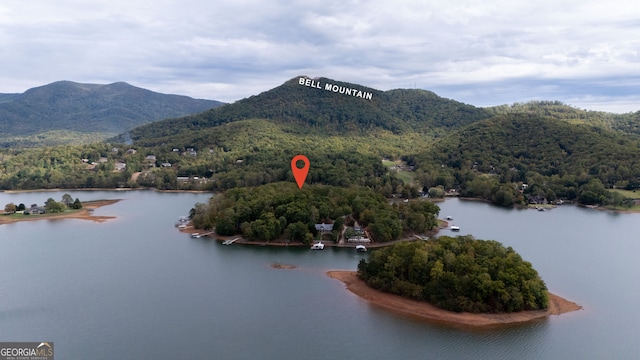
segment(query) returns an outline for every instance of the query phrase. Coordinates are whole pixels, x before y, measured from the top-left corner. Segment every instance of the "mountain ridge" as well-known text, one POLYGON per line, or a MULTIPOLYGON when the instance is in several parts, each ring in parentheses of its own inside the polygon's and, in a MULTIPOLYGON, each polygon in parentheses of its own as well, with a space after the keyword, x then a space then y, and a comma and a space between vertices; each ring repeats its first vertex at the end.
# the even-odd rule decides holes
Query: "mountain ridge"
POLYGON ((556 101, 535 101, 488 107, 478 107, 442 97, 431 91, 420 89, 394 89, 383 91, 366 86, 322 77, 312 77, 301 75, 292 78, 273 88, 215 109, 179 118, 168 119, 136 128, 131 131, 131 138, 146 144, 158 143, 154 138, 164 141, 170 136, 190 131, 198 131, 236 121, 250 119, 267 119, 287 127, 289 132, 300 133, 360 134, 378 129, 397 134, 415 132, 432 137, 441 137, 453 130, 461 128, 472 123, 503 114, 516 113, 530 113, 576 124, 581 123, 594 125, 625 133, 640 135, 640 112, 621 114, 582 110, 556 101), (369 93, 370 99, 336 91, 336 87, 369 93))
POLYGON ((109 84, 88 84, 63 80, 32 88, 18 94, 0 94, 0 142, 7 146, 21 146, 14 140, 48 132, 60 130, 91 134, 101 133, 103 138, 127 131, 143 124, 167 118, 182 116, 200 112, 224 104, 214 100, 195 99, 181 95, 163 94, 130 85, 124 82, 117 82, 109 84))
POLYGON ((300 79, 312 79, 304 75, 295 77, 272 89, 202 113, 181 118, 165 120, 135 128, 131 133, 132 139, 149 142, 154 138, 164 138, 173 134, 204 129, 235 121, 254 118, 259 118, 275 121, 290 128, 290 131, 332 133, 360 133, 380 129, 399 134, 414 131, 431 134, 443 133, 452 128, 456 128, 468 123, 490 117, 491 113, 486 110, 441 97, 430 91, 401 89, 385 91, 322 77, 314 78, 315 81, 372 93, 371 100, 311 87, 301 84, 300 79))

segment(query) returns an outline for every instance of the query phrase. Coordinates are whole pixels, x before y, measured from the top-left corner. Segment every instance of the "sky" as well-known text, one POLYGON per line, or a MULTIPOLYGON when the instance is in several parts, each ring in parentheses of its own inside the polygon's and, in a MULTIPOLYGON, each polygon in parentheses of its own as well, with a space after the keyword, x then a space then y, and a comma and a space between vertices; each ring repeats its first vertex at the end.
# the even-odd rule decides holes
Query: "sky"
POLYGON ((0 5, 0 93, 18 93, 59 80, 104 84, 121 81, 158 92, 231 102, 269 90, 297 76, 324 77, 379 89, 414 88, 429 90, 441 96, 477 106, 489 106, 539 100, 557 100, 577 108, 622 113, 640 111, 640 16, 635 2, 624 0, 453 1, 263 0, 3 0, 0 5))

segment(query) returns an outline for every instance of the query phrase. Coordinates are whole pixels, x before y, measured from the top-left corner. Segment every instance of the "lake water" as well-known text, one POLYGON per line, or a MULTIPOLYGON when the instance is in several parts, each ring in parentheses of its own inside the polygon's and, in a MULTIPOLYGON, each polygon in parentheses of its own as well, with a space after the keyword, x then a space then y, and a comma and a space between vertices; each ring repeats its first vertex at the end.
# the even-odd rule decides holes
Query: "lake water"
MULTIPOLYGON (((268 248, 237 245, 224 246, 212 240, 191 238, 175 229, 174 222, 197 202, 207 201, 209 194, 161 193, 147 191, 68 192, 82 200, 123 198, 119 203, 96 210, 96 215, 112 215, 118 218, 104 223, 70 219, 17 223, 0 226, 0 341, 54 341, 57 359, 503 359, 631 359, 640 357, 640 264, 640 214, 621 214, 564 206, 545 212, 500 209, 481 202, 467 202, 454 199, 441 203, 441 217, 453 216, 452 223, 461 227, 460 234, 472 234, 477 238, 497 240, 515 249, 537 269, 551 291, 585 306, 583 310, 528 324, 490 330, 467 330, 421 321, 372 306, 344 289, 341 283, 324 275, 328 269, 355 269, 362 256, 349 249, 268 248), (294 270, 271 269, 273 262, 299 266, 294 270)), ((42 204, 49 196, 60 201, 63 192, 0 194, 0 206, 7 203, 42 204)))

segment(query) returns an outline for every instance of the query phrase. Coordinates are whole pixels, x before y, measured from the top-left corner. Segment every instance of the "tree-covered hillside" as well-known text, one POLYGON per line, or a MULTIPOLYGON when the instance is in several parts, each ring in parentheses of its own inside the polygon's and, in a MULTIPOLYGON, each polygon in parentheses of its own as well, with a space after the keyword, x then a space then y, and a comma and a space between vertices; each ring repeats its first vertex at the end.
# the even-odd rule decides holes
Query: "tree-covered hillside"
POLYGON ((434 143, 430 149, 407 159, 418 168, 418 178, 427 186, 443 185, 448 188, 460 187, 463 195, 486 198, 504 205, 510 205, 517 201, 520 195, 519 190, 536 197, 545 197, 549 200, 560 198, 573 200, 580 197, 584 185, 590 183, 597 188, 601 204, 606 198, 605 187, 636 187, 640 176, 640 149, 637 137, 623 134, 592 125, 576 124, 528 114, 512 113, 473 124, 434 143))
POLYGON ((395 192, 414 197, 418 195, 418 188, 411 184, 404 184, 381 163, 380 154, 396 156, 411 150, 405 140, 384 131, 371 133, 367 136, 325 136, 319 135, 299 136, 285 132, 281 127, 266 120, 244 120, 181 136, 169 137, 160 146, 146 147, 131 145, 98 143, 90 145, 32 149, 17 149, 0 153, 0 189, 13 189, 112 187, 130 187, 141 186, 162 189, 194 189, 219 191, 241 186, 255 186, 280 181, 293 180, 289 163, 296 154, 305 154, 311 162, 307 183, 341 186, 359 185, 369 187, 388 196, 395 192))
POLYGON ((101 140, 150 122, 201 112, 223 104, 216 101, 195 99, 184 96, 162 94, 139 88, 120 82, 107 85, 83 84, 66 81, 61 81, 31 89, 21 94, 3 94, 0 98, 0 146, 6 147, 56 145, 55 137, 44 135, 42 140, 34 136, 51 131, 63 131, 73 133, 75 140, 65 139, 76 144, 78 139, 95 139, 97 134, 101 140))
POLYGON ((487 108, 488 111, 497 114, 514 114, 521 113, 534 115, 568 122, 574 124, 580 124, 593 125, 607 129, 618 131, 623 133, 640 135, 640 111, 633 113, 620 114, 597 111, 583 110, 565 104, 559 101, 533 101, 525 103, 517 103, 510 105, 504 105, 487 108))

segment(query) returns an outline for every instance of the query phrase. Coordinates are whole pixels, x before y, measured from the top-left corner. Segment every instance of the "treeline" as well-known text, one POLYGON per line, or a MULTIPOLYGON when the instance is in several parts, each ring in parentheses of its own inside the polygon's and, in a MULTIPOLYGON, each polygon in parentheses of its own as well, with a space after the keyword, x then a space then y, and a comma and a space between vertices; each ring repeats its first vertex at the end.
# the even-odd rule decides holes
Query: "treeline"
POLYGON ((538 200, 553 201, 557 199, 573 200, 587 204, 604 204, 621 205, 624 199, 606 190, 615 187, 633 190, 640 186, 640 147, 637 137, 617 133, 600 127, 584 125, 573 125, 566 122, 525 114, 508 114, 474 124, 434 143, 432 148, 417 155, 405 157, 409 164, 416 166, 416 178, 424 185, 430 187, 440 185, 446 188, 459 188, 461 196, 480 197, 504 206, 538 200))
POLYGON ((190 215, 195 227, 199 229, 209 229, 215 227, 216 234, 225 235, 240 234, 247 239, 259 241, 270 241, 283 238, 289 241, 308 243, 318 234, 314 224, 327 223, 334 223, 333 239, 337 239, 342 225, 346 223, 353 225, 356 221, 369 232, 375 242, 386 242, 396 239, 406 232, 422 233, 436 227, 436 216, 440 210, 436 205, 427 201, 404 203, 400 205, 390 205, 383 196, 368 188, 358 186, 344 187, 320 185, 306 185, 300 190, 293 181, 269 184, 252 188, 233 188, 213 197, 207 204, 198 203, 192 210, 190 215))
POLYGON ((488 313, 505 313, 526 310, 546 309, 548 305, 548 296, 546 286, 530 263, 525 261, 510 247, 506 248, 497 241, 474 240, 471 236, 449 237, 444 236, 435 240, 398 243, 386 248, 375 250, 368 259, 362 259, 358 265, 358 276, 370 286, 375 289, 400 295, 409 298, 428 302, 443 309, 459 312, 488 313))

